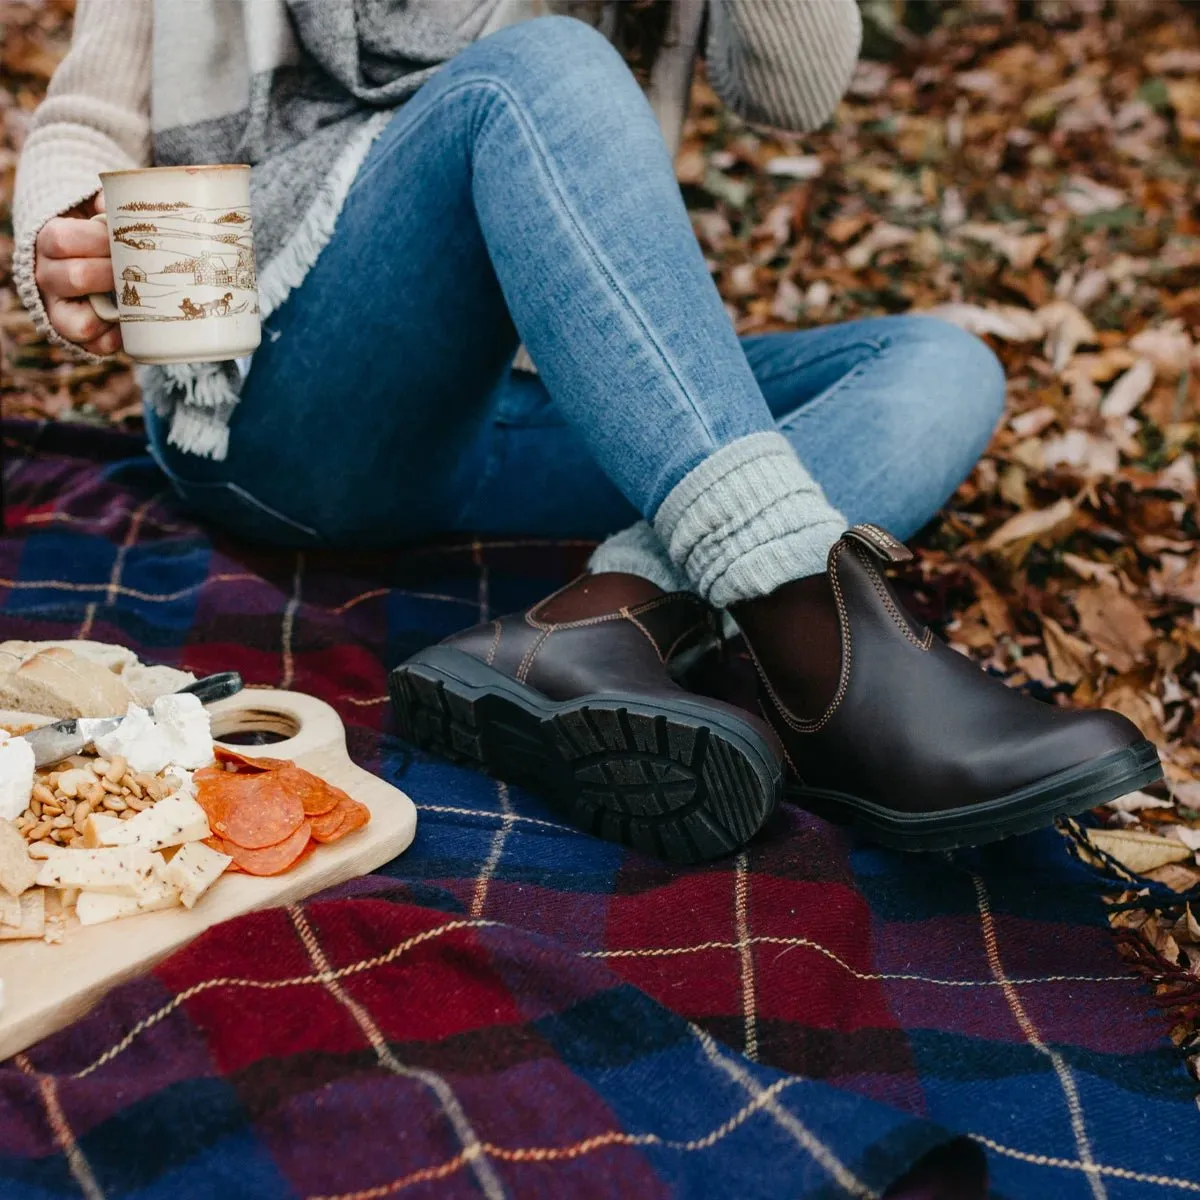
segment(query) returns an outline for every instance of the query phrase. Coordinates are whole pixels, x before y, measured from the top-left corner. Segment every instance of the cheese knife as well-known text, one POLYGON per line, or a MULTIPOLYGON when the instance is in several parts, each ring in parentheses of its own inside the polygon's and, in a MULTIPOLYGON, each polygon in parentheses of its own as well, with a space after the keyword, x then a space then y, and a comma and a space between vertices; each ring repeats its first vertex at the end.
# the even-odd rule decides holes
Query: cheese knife
MULTIPOLYGON (((38 728, 21 735, 33 747, 36 767, 40 767, 52 764, 81 751, 97 737, 103 736, 115 730, 124 718, 123 715, 106 718, 68 718, 38 728)), ((197 696, 205 706, 240 692, 244 685, 239 672, 229 671, 210 675, 180 689, 177 694, 192 694, 197 696)))

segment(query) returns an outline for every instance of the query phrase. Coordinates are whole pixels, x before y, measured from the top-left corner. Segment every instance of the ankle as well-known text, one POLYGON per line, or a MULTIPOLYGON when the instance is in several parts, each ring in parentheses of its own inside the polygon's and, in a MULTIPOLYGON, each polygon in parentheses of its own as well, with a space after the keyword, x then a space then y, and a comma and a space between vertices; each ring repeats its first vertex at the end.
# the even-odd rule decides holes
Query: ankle
POLYGON ((778 697, 795 716, 805 719, 817 718, 828 707, 836 693, 841 670, 842 652, 841 629, 834 594, 828 575, 823 573, 788 582, 768 595, 737 604, 730 610, 778 697))

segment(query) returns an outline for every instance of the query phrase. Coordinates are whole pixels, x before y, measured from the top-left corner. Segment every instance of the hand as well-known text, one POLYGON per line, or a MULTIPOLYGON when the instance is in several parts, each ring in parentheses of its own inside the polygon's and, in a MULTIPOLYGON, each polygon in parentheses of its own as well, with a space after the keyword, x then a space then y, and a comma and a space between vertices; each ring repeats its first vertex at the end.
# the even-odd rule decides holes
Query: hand
POLYGON ((90 213, 104 211, 103 193, 99 194, 71 215, 53 218, 42 227, 37 238, 35 275, 51 325, 62 337, 97 355, 112 354, 122 346, 119 327, 98 317, 86 298, 89 293, 113 291, 114 279, 107 230, 103 223, 87 220, 90 213))

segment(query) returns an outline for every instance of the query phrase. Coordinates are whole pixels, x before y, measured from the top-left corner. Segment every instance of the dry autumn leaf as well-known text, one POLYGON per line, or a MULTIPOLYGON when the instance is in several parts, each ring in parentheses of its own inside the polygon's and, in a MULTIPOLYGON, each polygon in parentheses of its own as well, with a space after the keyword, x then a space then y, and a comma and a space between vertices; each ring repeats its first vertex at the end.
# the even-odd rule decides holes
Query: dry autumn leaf
POLYGON ((1060 535, 1075 519, 1075 508, 1070 500, 1064 498, 1048 508, 1019 513, 1005 521, 986 541, 985 550, 1001 550, 1017 543, 1027 542, 1051 535, 1060 535))
POLYGON ((1075 684, 1092 675, 1095 656, 1092 647, 1085 641, 1068 633, 1053 618, 1043 615, 1041 619, 1045 646, 1051 670, 1056 680, 1063 683, 1075 684))
POLYGON ((1142 874, 1171 863, 1178 863, 1191 859, 1192 853, 1187 847, 1176 841, 1136 830, 1118 830, 1090 829, 1087 833, 1088 840, 1096 847, 1119 862, 1128 870, 1136 874, 1142 874))
POLYGON ((1136 603, 1115 587, 1105 584, 1083 587, 1075 594, 1074 603, 1083 635, 1103 654, 1118 672, 1127 672, 1142 659, 1146 647, 1154 635, 1154 631, 1136 603))

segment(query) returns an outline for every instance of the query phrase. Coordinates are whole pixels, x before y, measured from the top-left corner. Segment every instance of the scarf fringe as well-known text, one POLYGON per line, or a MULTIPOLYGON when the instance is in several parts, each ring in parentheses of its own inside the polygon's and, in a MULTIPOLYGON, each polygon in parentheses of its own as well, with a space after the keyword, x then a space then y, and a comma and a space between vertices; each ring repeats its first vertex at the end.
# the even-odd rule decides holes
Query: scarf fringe
MULTIPOLYGON (((227 457, 229 440, 228 420, 240 399, 242 379, 233 364, 198 364, 175 364, 145 369, 141 374, 144 393, 159 414, 170 419, 169 443, 186 452, 220 461, 227 457)), ((295 230, 258 276, 259 310, 263 319, 279 308, 303 280, 332 236, 344 203, 370 147, 395 114, 391 109, 377 112, 357 130, 323 181, 313 201, 295 230)))
POLYGON ((181 451, 220 461, 227 456, 229 439, 228 412, 210 412, 179 404, 172 417, 167 443, 178 447, 181 451))

